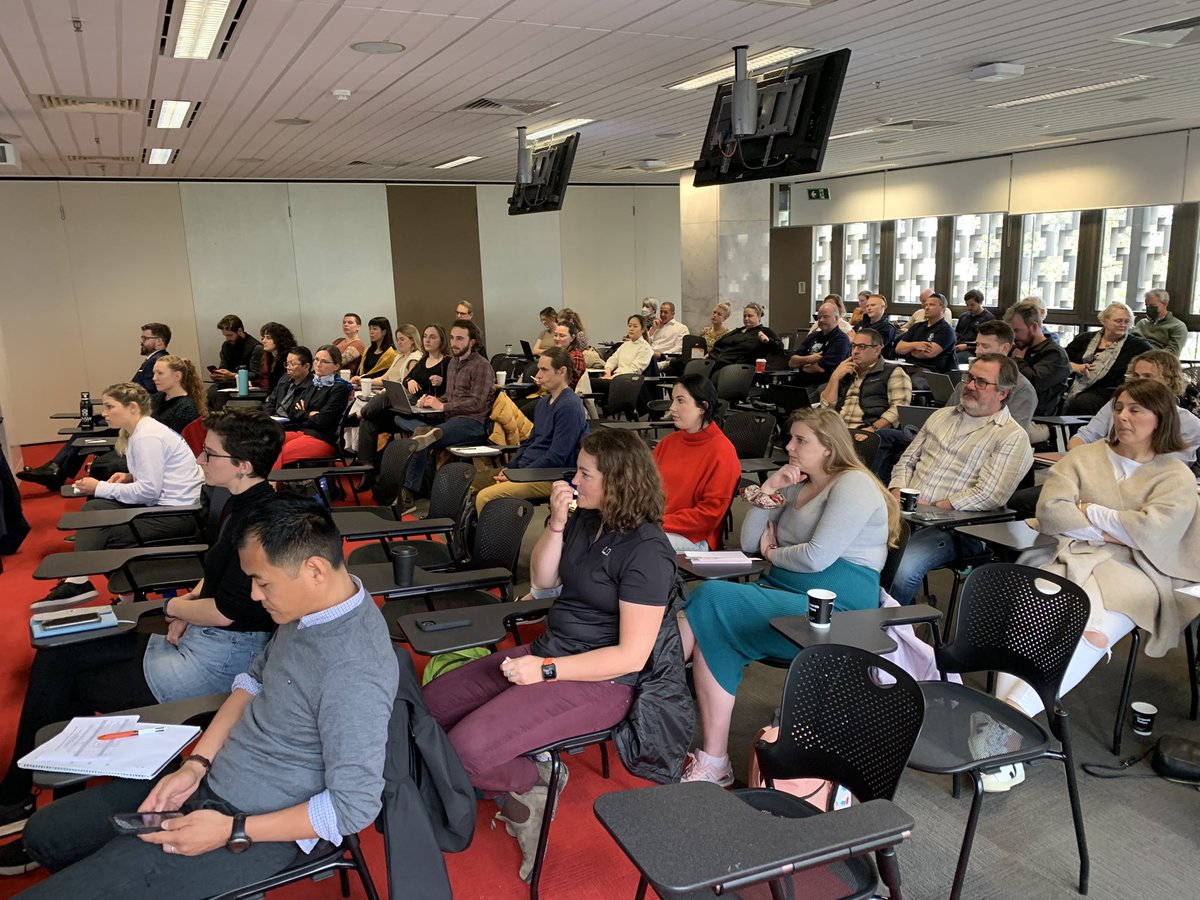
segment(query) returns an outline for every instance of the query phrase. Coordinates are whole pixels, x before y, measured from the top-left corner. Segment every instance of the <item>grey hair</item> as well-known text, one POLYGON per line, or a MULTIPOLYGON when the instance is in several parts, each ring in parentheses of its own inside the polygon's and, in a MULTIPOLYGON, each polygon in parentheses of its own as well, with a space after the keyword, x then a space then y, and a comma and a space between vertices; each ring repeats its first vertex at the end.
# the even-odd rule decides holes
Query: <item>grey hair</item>
POLYGON ((998 364, 999 368, 996 385, 997 389, 1007 392, 1002 404, 1006 406, 1018 383, 1020 372, 1016 363, 1008 356, 996 353, 984 353, 975 358, 977 362, 994 362, 998 364))
POLYGON ((1146 292, 1145 297, 1148 298, 1153 297, 1161 301, 1164 305, 1169 307, 1170 303, 1169 293, 1165 289, 1157 288, 1146 292))
POLYGON ((749 308, 755 310, 757 315, 761 318, 765 313, 766 309, 762 304, 755 302, 748 302, 743 304, 743 309, 749 308))

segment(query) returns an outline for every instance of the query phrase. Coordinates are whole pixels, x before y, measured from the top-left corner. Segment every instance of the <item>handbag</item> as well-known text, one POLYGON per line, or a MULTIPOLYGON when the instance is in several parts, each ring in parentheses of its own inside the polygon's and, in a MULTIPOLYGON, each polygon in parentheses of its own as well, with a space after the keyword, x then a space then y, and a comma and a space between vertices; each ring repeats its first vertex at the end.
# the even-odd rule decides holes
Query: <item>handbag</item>
POLYGON ((1117 765, 1106 765, 1094 763, 1084 763, 1081 767, 1085 773, 1099 778, 1142 777, 1160 777, 1173 782, 1200 788, 1200 742, 1173 735, 1164 735, 1152 747, 1141 754, 1124 760, 1117 765), (1154 776, 1147 773, 1134 775, 1126 770, 1149 756, 1154 776))

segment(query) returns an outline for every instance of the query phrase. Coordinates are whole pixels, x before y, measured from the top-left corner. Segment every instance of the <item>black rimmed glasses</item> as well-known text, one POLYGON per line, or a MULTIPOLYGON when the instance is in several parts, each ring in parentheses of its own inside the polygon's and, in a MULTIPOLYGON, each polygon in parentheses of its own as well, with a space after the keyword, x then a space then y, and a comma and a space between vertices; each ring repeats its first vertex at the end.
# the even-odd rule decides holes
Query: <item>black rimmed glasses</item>
POLYGON ((968 372, 963 374, 962 381, 965 384, 974 384, 980 389, 985 389, 989 387, 995 387, 997 383, 986 380, 968 372))

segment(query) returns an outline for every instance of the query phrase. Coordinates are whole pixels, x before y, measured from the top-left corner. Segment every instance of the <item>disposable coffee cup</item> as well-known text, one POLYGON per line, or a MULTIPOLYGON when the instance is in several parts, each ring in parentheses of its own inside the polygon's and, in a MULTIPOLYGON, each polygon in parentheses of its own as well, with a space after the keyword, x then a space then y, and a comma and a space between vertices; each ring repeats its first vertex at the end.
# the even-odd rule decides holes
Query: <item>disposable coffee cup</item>
POLYGON ((837 596, 835 592, 819 589, 812 589, 807 592, 809 606, 808 615, 811 627, 818 628, 826 628, 830 627, 833 606, 837 596))
POLYGON ((913 489, 900 489, 902 511, 911 512, 917 509, 920 494, 919 490, 913 489))
POLYGON ((765 358, 759 358, 755 360, 755 371, 760 374, 765 373, 766 367, 766 362, 765 358))
POLYGON ((499 386, 503 386, 506 384, 507 376, 507 371, 502 370, 496 372, 496 384, 499 386))
POLYGON ((417 548, 401 543, 392 546, 391 551, 394 579, 396 585, 400 587, 409 587, 413 583, 417 548))
POLYGON ((372 395, 372 379, 368 377, 361 378, 360 384, 363 395, 369 397, 372 395))
POLYGON ((1138 701, 1131 704, 1134 734, 1141 737, 1150 737, 1153 731, 1154 720, 1158 712, 1157 707, 1150 703, 1138 701))
POLYGON ((347 368, 348 369, 341 369, 339 372, 339 377, 344 381, 349 381, 351 377, 351 370, 347 368))

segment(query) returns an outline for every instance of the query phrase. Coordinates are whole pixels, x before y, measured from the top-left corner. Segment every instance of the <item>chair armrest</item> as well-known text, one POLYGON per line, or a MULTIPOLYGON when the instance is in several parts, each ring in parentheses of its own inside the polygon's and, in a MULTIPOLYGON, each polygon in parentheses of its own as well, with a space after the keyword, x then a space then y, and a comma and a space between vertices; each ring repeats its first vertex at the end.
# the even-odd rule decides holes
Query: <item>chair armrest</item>
POLYGON ((185 506, 169 507, 164 506, 130 507, 111 509, 83 510, 64 514, 57 525, 58 530, 82 530, 123 525, 128 524, 139 518, 188 514, 199 514, 204 508, 198 503, 185 506))
POLYGON ((941 611, 929 605, 923 604, 914 604, 909 606, 889 607, 881 607, 879 611, 880 620, 880 627, 884 628, 902 625, 911 625, 923 623, 939 623, 944 616, 941 611))
POLYGON ((353 509, 335 510, 333 518, 343 538, 351 540, 363 540, 375 538, 392 538, 431 534, 442 534, 451 532, 457 526, 455 520, 450 518, 437 518, 406 521, 395 520, 389 521, 369 510, 353 509))
POLYGON ((345 475, 366 475, 373 471, 372 467, 367 465, 350 465, 346 466, 314 467, 288 469, 276 469, 271 471, 267 481, 288 483, 292 482, 316 480, 323 478, 345 475))
POLYGON ((46 556, 33 574, 35 579, 53 579, 97 575, 108 575, 120 569, 131 561, 144 558, 188 558, 203 555, 209 549, 207 544, 185 544, 165 547, 138 547, 108 550, 57 553, 46 556))
POLYGON ((388 600, 406 597, 420 597, 453 591, 468 590, 484 590, 508 586, 512 580, 512 573, 501 567, 449 572, 433 572, 417 567, 414 572, 413 585, 402 587, 395 584, 391 562, 350 566, 350 572, 361 580, 366 591, 375 596, 381 596, 388 600))

